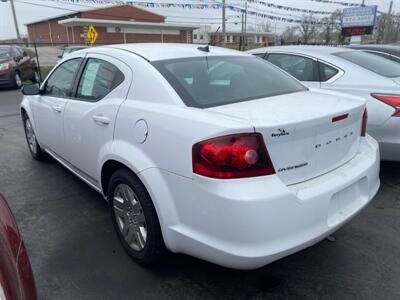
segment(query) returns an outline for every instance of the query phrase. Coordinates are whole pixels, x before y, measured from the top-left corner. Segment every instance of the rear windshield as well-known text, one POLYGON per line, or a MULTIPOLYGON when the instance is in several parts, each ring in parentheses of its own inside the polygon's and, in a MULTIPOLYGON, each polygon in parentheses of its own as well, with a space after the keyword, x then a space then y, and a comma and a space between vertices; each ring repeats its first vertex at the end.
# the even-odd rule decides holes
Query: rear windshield
POLYGON ((400 77, 400 64, 382 57, 361 51, 350 51, 348 52, 342 52, 334 54, 335 55, 351 62, 371 71, 377 74, 387 77, 400 77))
POLYGON ((8 59, 10 56, 10 48, 8 47, 0 47, 0 59, 8 59))
POLYGON ((200 57, 157 61, 153 63, 154 67, 161 73, 176 91, 183 101, 187 106, 203 108, 246 101, 254 99, 308 90, 303 85, 276 67, 262 59, 256 57, 236 56, 213 56, 211 57, 200 57))

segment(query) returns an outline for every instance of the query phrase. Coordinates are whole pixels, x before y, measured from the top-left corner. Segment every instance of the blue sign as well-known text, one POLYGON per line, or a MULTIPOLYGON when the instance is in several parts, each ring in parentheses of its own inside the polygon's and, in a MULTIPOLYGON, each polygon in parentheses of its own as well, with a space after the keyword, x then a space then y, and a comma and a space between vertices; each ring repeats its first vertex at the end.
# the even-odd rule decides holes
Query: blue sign
POLYGON ((347 8, 343 9, 342 20, 342 29, 346 28, 363 27, 374 27, 375 25, 377 10, 377 4, 372 6, 364 6, 347 8))

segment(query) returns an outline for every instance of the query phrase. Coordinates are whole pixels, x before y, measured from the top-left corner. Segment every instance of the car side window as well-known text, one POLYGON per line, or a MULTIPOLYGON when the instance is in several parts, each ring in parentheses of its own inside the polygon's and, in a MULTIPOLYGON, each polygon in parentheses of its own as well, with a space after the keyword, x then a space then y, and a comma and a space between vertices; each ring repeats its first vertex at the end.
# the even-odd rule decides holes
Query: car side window
POLYGON ((19 47, 14 48, 16 49, 18 55, 22 57, 26 56, 24 54, 24 50, 19 47))
POLYGON ((12 50, 12 54, 14 58, 16 58, 22 55, 17 47, 13 47, 12 50))
POLYGON ((318 75, 316 71, 317 70, 316 66, 316 62, 312 59, 305 57, 297 55, 288 54, 284 54, 270 53, 267 58, 268 61, 279 67, 301 81, 319 81, 318 75))
POLYGON ((325 82, 327 81, 336 75, 339 71, 335 68, 324 63, 320 62, 319 63, 320 80, 321 82, 325 82))
POLYGON ((124 79, 124 75, 117 67, 110 63, 106 61, 100 59, 94 58, 89 58, 87 62, 79 83, 77 95, 77 98, 82 100, 91 102, 95 102, 103 98, 120 84, 124 79))
POLYGON ((78 58, 69 60, 60 65, 50 76, 46 83, 44 95, 48 96, 65 98, 67 97, 71 97, 72 90, 75 78, 80 65, 83 58, 78 58))

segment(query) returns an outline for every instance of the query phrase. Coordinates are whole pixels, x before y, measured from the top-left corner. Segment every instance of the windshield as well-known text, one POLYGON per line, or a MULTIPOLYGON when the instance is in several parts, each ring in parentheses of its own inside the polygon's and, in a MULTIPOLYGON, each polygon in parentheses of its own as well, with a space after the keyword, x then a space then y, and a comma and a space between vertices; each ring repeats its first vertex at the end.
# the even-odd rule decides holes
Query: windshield
POLYGON ((0 47, 0 59, 6 59, 10 58, 10 48, 6 47, 0 47))
POLYGON ((166 79, 176 91, 187 106, 203 108, 246 101, 255 99, 307 90, 303 85, 273 65, 257 57, 237 56, 215 56, 213 57, 200 57, 157 61, 152 63, 166 79))
POLYGON ((340 57, 360 66, 373 72, 380 75, 387 77, 400 77, 400 64, 377 55, 372 54, 361 51, 350 51, 346 52, 335 53, 334 55, 340 57))

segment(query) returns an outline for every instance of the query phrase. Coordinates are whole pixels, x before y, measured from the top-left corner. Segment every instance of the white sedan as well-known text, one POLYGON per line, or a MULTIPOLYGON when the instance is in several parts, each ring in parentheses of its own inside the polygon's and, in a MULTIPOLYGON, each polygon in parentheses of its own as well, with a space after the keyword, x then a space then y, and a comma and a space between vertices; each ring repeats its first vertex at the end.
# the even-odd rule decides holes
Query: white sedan
POLYGON ((380 143, 381 160, 400 161, 400 64, 382 57, 373 54, 346 48, 313 46, 282 46, 250 50, 249 53, 260 56, 286 71, 307 86, 332 90, 346 93, 366 98, 369 116, 368 133, 380 143))
POLYGON ((220 48, 178 44, 128 44, 99 47, 74 52, 57 65, 40 87, 33 85, 25 87, 21 111, 30 152, 35 159, 42 159, 49 154, 107 199, 116 230, 125 249, 138 263, 147 264, 155 262, 166 248, 177 253, 186 253, 230 268, 247 269, 259 267, 316 243, 338 229, 368 204, 379 188, 379 151, 376 141, 366 134, 365 100, 328 91, 310 91, 297 81, 276 67, 254 56, 220 48))

